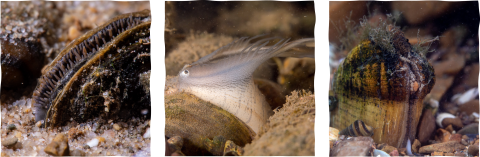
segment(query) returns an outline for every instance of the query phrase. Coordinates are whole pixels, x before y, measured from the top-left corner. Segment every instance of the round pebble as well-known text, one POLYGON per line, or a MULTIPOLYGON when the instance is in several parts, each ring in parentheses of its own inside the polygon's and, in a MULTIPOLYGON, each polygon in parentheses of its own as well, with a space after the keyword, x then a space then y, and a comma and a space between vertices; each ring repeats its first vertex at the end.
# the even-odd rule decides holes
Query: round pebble
POLYGON ((118 131, 119 130, 121 129, 121 126, 117 124, 113 124, 113 128, 118 131))
POLYGON ((8 138, 4 139, 6 140, 2 140, 2 145, 8 148, 12 148, 18 141, 18 138, 14 137, 10 137, 8 138))
POLYGON ((42 121, 38 121, 35 125, 37 127, 41 127, 42 123, 42 121))

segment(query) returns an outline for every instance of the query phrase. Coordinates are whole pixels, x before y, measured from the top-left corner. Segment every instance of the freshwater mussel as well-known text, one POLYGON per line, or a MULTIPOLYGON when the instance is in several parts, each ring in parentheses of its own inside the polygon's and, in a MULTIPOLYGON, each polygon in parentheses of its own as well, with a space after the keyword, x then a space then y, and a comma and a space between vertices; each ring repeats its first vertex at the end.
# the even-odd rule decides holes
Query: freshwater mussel
POLYGON ((405 147, 408 140, 413 141, 415 138, 417 128, 423 107, 423 99, 431 90, 435 82, 435 78, 433 69, 424 56, 417 48, 409 44, 402 31, 398 28, 391 25, 385 25, 375 29, 370 28, 371 31, 365 39, 357 46, 351 50, 334 75, 333 82, 334 97, 337 103, 331 114, 331 126, 342 130, 346 128, 356 120, 360 120, 369 125, 373 128, 373 138, 376 143, 385 143, 398 148, 405 147))
POLYGON ((120 15, 100 26, 88 32, 74 40, 49 64, 43 68, 41 77, 33 94, 36 121, 44 120, 45 126, 59 126, 71 121, 82 122, 97 117, 112 119, 126 119, 133 116, 138 117, 150 117, 150 107, 149 80, 150 67, 150 27, 151 19, 149 9, 144 11, 120 15))

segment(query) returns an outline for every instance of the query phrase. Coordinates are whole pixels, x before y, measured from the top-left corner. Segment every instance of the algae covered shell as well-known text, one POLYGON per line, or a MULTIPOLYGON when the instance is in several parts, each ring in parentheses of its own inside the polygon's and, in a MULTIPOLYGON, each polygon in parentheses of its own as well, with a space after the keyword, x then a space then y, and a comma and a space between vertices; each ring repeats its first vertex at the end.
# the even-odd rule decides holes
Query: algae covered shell
POLYGON ((33 95, 36 121, 45 120, 45 126, 58 126, 73 120, 80 122, 99 116, 111 119, 122 119, 137 114, 140 118, 141 110, 150 109, 149 88, 144 88, 149 85, 141 82, 147 77, 144 73, 149 73, 150 69, 150 11, 146 10, 139 12, 119 15, 106 23, 90 31, 71 42, 53 61, 42 70, 42 75, 33 95))
POLYGON ((423 108, 423 98, 429 93, 433 86, 435 81, 434 72, 432 67, 425 58, 414 49, 408 42, 401 31, 393 27, 387 27, 386 33, 390 34, 389 38, 378 40, 367 39, 351 50, 334 75, 333 85, 334 95, 338 103, 331 113, 331 126, 343 130, 355 121, 359 119, 374 128, 373 138, 376 143, 385 143, 400 148, 405 146, 408 139, 414 140, 420 116, 423 108))

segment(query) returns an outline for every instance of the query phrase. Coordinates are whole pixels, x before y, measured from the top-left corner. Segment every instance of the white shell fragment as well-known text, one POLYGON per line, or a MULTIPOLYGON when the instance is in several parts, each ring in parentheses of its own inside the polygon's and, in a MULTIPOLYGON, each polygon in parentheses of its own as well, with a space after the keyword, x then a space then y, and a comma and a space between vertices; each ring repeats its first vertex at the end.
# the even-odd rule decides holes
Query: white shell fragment
POLYGON ((144 133, 143 138, 150 138, 150 128, 147 128, 146 132, 144 133))
POLYGON ((443 119, 448 118, 454 118, 456 117, 452 114, 448 113, 441 113, 439 114, 438 115, 436 121, 438 125, 442 128, 443 128, 443 127, 441 123, 442 123, 443 119))
POLYGON ((91 147, 95 147, 98 146, 99 142, 100 141, 96 138, 92 139, 91 141, 87 142, 86 146, 87 145, 91 147))

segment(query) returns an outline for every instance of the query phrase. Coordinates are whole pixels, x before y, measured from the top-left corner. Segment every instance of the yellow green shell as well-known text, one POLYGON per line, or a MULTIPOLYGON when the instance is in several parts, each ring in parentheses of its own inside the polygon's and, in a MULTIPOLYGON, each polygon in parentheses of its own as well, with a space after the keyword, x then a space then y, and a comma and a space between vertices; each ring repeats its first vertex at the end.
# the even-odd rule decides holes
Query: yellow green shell
POLYGON ((384 43, 376 43, 369 39, 365 40, 353 49, 350 52, 343 62, 338 68, 334 76, 333 84, 334 96, 338 103, 331 113, 331 126, 340 130, 344 129, 357 120, 362 120, 366 124, 374 128, 373 140, 377 143, 385 143, 400 148, 405 147, 407 139, 414 140, 420 116, 423 108, 422 101, 425 96, 429 93, 435 82, 433 68, 424 57, 414 51, 412 47, 404 37, 402 32, 396 29, 392 29, 388 32, 393 34, 391 40, 384 43))

